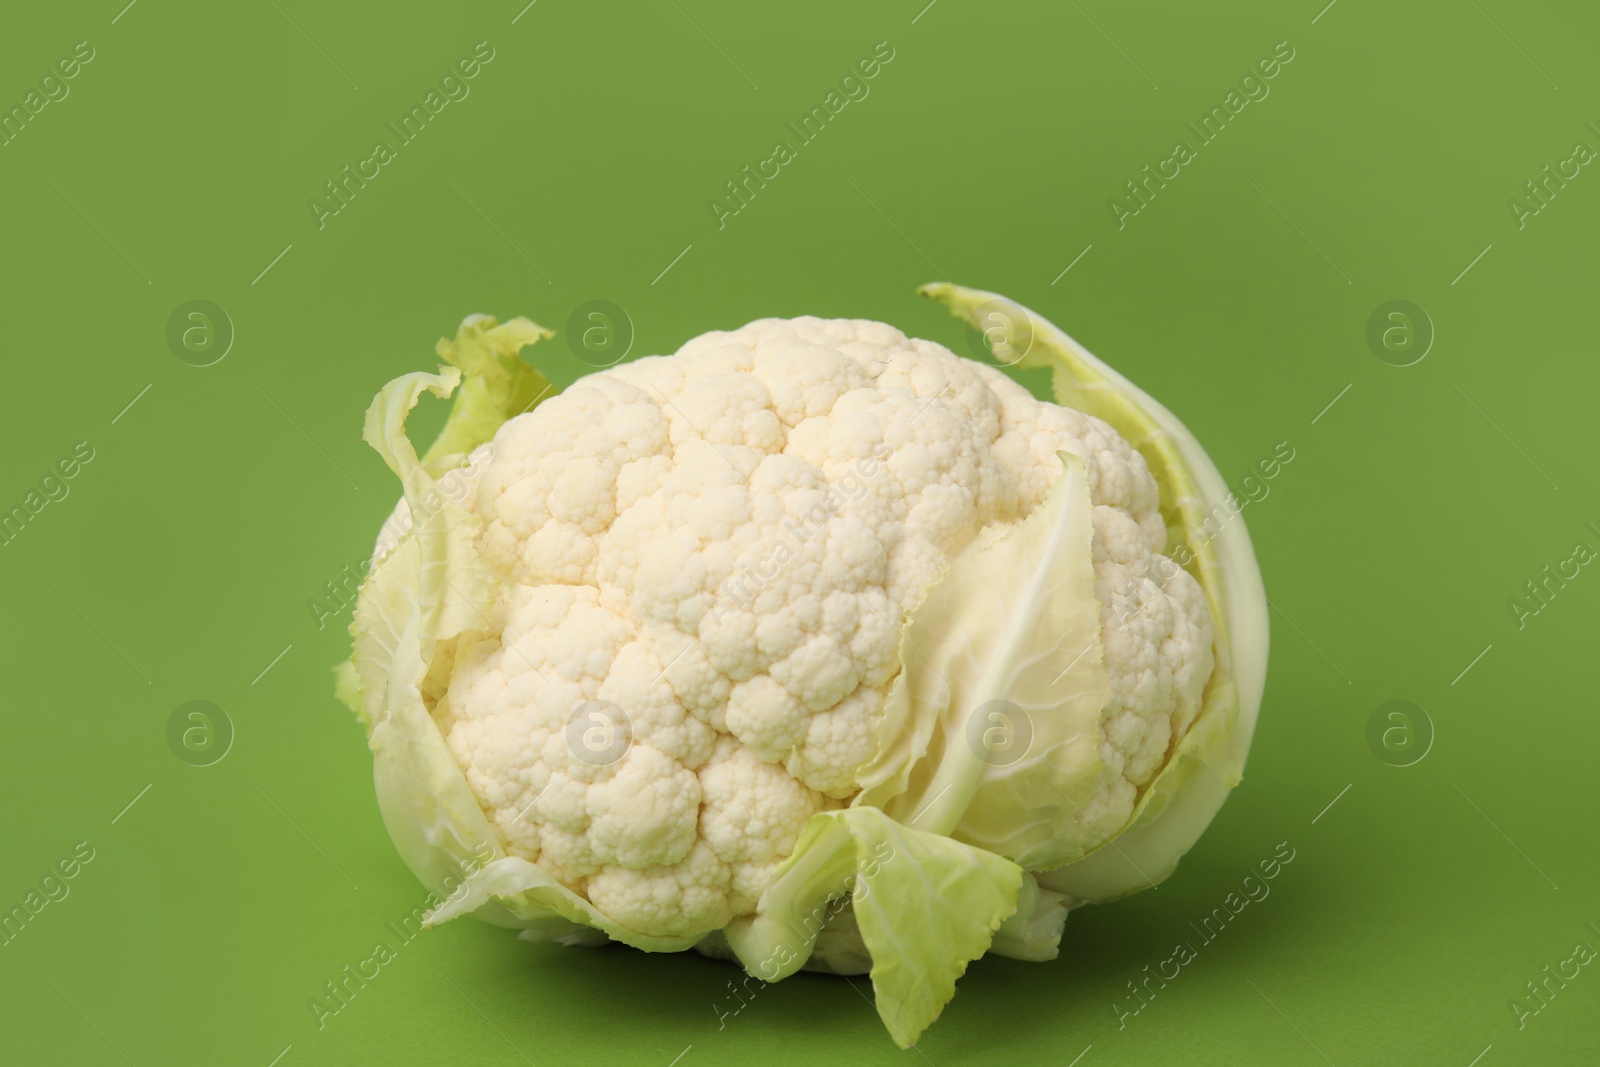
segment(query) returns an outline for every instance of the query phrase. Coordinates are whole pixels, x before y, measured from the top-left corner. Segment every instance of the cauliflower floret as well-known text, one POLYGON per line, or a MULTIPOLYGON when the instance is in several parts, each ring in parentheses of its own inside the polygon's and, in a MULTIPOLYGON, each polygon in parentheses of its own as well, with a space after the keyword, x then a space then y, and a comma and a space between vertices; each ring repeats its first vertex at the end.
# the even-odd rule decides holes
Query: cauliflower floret
POLYGON ((510 854, 532 861, 622 925, 647 936, 701 935, 749 912, 813 813, 843 806, 860 788, 856 772, 874 754, 885 697, 898 674, 900 633, 908 613, 981 530, 1027 517, 1060 475, 1059 450, 1084 458, 1093 509, 1093 562, 1111 698, 1101 717, 1100 755, 1117 775, 1084 813, 1096 825, 1119 825, 1197 714, 1212 668, 1210 608, 1196 581, 1161 554, 1167 535, 1155 483, 1141 455, 1100 419, 1036 399, 1002 373, 876 322, 774 318, 692 339, 672 357, 649 357, 583 378, 564 393, 505 423, 463 474, 467 509, 481 518, 480 555, 502 584, 489 633, 463 639, 436 715, 453 756, 510 854))

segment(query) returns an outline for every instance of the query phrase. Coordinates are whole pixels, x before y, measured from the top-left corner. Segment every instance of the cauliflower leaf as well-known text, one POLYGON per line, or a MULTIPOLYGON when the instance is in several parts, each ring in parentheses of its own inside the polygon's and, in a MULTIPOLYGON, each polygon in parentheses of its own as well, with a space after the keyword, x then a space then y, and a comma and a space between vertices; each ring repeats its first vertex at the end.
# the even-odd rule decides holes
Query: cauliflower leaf
POLYGON ((912 614, 901 636, 902 672, 887 700, 879 731, 880 751, 862 774, 863 789, 853 803, 880 807, 909 828, 945 835, 1011 858, 1028 870, 1042 870, 1081 857, 1122 826, 1097 827, 1093 820, 1100 794, 1121 777, 1101 756, 1101 718, 1109 696, 1091 551, 1091 504, 1083 460, 1063 451, 1061 474, 1044 502, 1019 524, 992 528, 965 550, 912 614))
POLYGON ((986 953, 1005 920, 1015 913, 1026 876, 1020 867, 1000 856, 939 835, 912 829, 871 806, 816 813, 807 825, 793 855, 779 868, 754 917, 733 923, 725 932, 729 945, 750 973, 771 982, 793 973, 806 961, 832 901, 847 893, 862 942, 869 954, 877 1011, 899 1047, 911 1047, 954 995, 955 983, 970 962, 986 953))
POLYGON ((1215 630, 1215 665, 1200 712, 1154 781, 1143 791, 1126 830, 1116 838, 1116 849, 1102 850, 1041 877, 1041 883, 1083 902, 1111 900, 1164 880, 1203 831, 1242 774, 1262 696, 1269 643, 1268 611, 1260 572, 1246 525, 1236 516, 1225 518, 1213 535, 1208 519, 1231 496, 1225 480, 1199 442, 1174 414, 1042 316, 999 294, 938 282, 918 290, 982 331, 1001 360, 1024 367, 1049 367, 1058 402, 1104 419, 1143 454, 1160 490, 1162 513, 1168 518, 1170 555, 1195 572, 1210 602, 1215 630))

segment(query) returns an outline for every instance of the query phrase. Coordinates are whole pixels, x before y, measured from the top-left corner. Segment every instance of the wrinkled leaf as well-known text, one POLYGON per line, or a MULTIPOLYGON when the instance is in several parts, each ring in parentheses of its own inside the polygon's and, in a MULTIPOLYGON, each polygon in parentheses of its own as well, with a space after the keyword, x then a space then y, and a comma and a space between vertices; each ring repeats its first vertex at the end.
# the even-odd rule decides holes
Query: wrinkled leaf
POLYGON ((729 945, 751 975, 773 982, 795 972, 806 961, 833 902, 847 894, 863 944, 870 956, 876 1008, 894 1040, 903 1048, 912 1046, 954 995, 955 983, 970 962, 986 953, 1003 922, 1015 912, 1026 875, 1017 865, 997 855, 936 835, 907 828, 873 807, 857 807, 815 814, 804 828, 794 853, 781 865, 760 900, 756 915, 736 922, 725 931, 729 945))
POLYGON ((901 639, 902 669, 886 700, 876 757, 861 771, 862 791, 852 803, 878 807, 908 827, 960 840, 1011 858, 1026 869, 1039 871, 1080 857, 1122 828, 1090 826, 1084 811, 1117 774, 1101 757, 1101 717, 1111 694, 1100 635, 1092 556, 1092 510, 1084 460, 1062 452, 1062 472, 1044 501, 1021 523, 988 530, 964 550, 911 613, 901 639))

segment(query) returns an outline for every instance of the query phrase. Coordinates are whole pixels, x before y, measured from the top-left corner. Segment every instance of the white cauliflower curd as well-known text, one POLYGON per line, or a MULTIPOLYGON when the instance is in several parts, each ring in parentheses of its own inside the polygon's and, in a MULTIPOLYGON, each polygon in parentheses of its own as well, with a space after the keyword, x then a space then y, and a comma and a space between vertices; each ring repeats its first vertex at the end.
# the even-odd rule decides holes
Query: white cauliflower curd
POLYGON ((884 697, 899 670, 898 643, 907 613, 982 528, 1027 517, 1060 473, 1059 449, 1084 458, 1094 505, 1094 568, 1112 697, 1102 712, 1100 746, 1120 772, 1095 799, 1094 815, 1118 826, 1197 711, 1212 665, 1210 612, 1197 581, 1159 556, 1167 538, 1155 484, 1142 457, 1102 420, 1034 398, 999 371, 877 322, 804 318, 762 321, 693 339, 672 356, 647 358, 589 376, 498 429, 468 508, 483 520, 478 549, 500 582, 492 632, 463 648, 437 717, 450 749, 509 852, 535 862, 619 923, 649 935, 705 934, 750 911, 812 813, 840 805, 860 789, 856 771, 872 756, 884 697), (598 764, 564 737, 574 711, 595 700, 622 710, 631 724, 631 745, 615 762, 598 764))
MULTIPOLYGON (((557 396, 516 352, 546 331, 474 316, 440 352, 452 368, 398 379, 373 403, 366 434, 402 478, 406 496, 384 530, 352 629, 358 644, 340 691, 370 726, 384 817, 409 864, 447 900, 434 919, 470 911, 537 936, 729 954, 770 982, 804 964, 858 971, 870 960, 883 1016, 904 1045, 937 1015, 967 961, 987 950, 1033 959, 1053 957, 1067 906, 1120 895, 1169 873, 1239 775, 1264 668, 1265 616, 1234 580, 1260 582, 1240 518, 1203 537, 1194 518, 1219 502, 1215 470, 1173 417, 1045 322, 1031 317, 1025 365, 1053 366, 1064 403, 1040 401, 1000 370, 872 320, 764 319, 581 378, 557 396), (467 376, 441 440, 420 460, 403 436, 404 415, 424 390, 444 394, 467 376), (1121 835, 1120 860, 1099 849, 1121 835)), ((991 295, 944 287, 933 292, 965 314, 1029 312, 991 295)))

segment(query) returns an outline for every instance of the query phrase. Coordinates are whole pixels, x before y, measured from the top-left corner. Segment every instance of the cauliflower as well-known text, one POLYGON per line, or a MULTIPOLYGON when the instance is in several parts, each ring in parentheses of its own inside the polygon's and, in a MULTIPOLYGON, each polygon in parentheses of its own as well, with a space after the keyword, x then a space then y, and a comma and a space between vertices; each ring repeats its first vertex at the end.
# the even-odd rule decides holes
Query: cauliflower
MULTIPOLYGON (((439 351, 451 367, 396 380, 374 403, 365 434, 400 476, 407 492, 384 528, 352 629, 357 649, 340 691, 369 725, 387 824, 418 876, 455 892, 434 919, 470 912, 544 936, 589 943, 595 930, 642 948, 730 955, 770 982, 803 965, 855 974, 871 963, 885 1022, 904 1045, 937 1015, 967 961, 989 949, 1034 960, 1053 957, 1066 907, 1134 889, 1097 851, 1111 837, 1155 829, 1169 855, 1145 863, 1164 877, 1200 828, 1160 826, 1163 809, 1211 805, 1205 769, 1236 780, 1255 707, 1240 717, 1219 573, 1246 570, 1186 533, 1184 518, 1215 485, 1197 485, 1182 439, 1133 407, 1094 400, 1110 373, 1061 334, 1034 339, 1087 388, 1079 405, 1041 402, 998 370, 871 320, 765 319, 580 379, 557 396, 516 354, 545 330, 475 315, 439 351), (403 436, 405 414, 425 390, 445 395, 468 375, 440 441, 420 460, 403 436), (923 883, 934 870, 945 890, 886 908, 873 889, 923 883), (900 962, 880 958, 907 928, 929 942, 900 962), (848 893, 853 904, 819 937, 830 901, 848 893)), ((969 310, 989 294, 935 293, 969 310)), ((1264 621, 1244 626, 1264 648, 1264 621)))

